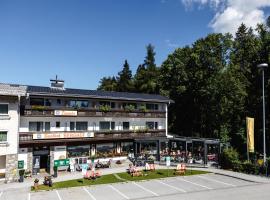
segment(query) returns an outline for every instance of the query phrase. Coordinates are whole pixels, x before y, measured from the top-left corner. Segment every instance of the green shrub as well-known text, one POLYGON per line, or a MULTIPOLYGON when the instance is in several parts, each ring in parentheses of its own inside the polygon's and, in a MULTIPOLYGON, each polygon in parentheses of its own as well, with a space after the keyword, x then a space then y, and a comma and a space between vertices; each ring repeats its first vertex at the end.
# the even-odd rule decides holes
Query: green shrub
POLYGON ((249 161, 244 161, 242 164, 242 172, 249 174, 255 174, 255 171, 256 165, 252 163, 249 161))
POLYGON ((131 112, 135 110, 135 106, 130 104, 131 105, 126 105, 124 108, 125 110, 131 112))
POLYGON ((111 110, 111 106, 107 105, 100 105, 99 108, 101 112, 109 112, 111 110))
POLYGON ((240 168, 241 163, 239 161, 239 155, 237 151, 235 149, 231 148, 227 148, 226 150, 225 148, 221 154, 220 159, 220 164, 223 169, 231 169, 240 170, 241 166, 240 168), (237 166, 234 166, 235 165, 237 166))

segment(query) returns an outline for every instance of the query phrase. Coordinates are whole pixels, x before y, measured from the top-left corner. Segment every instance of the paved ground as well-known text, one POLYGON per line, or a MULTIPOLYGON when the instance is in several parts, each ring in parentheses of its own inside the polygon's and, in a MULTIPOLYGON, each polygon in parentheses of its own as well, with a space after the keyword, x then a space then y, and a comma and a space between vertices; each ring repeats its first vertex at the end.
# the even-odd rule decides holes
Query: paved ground
POLYGON ((44 192, 29 192, 29 189, 24 188, 16 189, 8 189, 1 192, 1 186, 0 189, 0 200, 59 200, 111 200, 154 199, 158 200, 163 199, 169 200, 184 199, 194 200, 192 199, 208 199, 206 200, 216 199, 220 200, 227 199, 234 200, 245 199, 256 199, 265 200, 270 198, 269 183, 257 183, 221 175, 217 174, 206 174, 204 175, 198 175, 182 177, 176 177, 163 179, 138 182, 133 182, 101 185, 86 187, 79 187, 66 189, 62 189, 44 192))

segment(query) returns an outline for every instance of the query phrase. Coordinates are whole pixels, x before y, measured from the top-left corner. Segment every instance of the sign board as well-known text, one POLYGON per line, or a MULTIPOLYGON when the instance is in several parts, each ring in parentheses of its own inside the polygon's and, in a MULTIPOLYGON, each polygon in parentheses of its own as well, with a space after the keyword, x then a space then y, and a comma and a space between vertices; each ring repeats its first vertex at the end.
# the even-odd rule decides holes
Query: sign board
POLYGON ((253 153, 254 151, 254 118, 247 117, 246 119, 247 133, 247 144, 248 152, 249 152, 253 153))
POLYGON ((54 166, 58 167, 65 166, 69 166, 70 162, 69 159, 64 159, 60 160, 54 160, 54 166))
POLYGON ((170 165, 170 160, 171 160, 170 156, 166 156, 166 166, 169 167, 170 165))
POLYGON ((78 114, 76 110, 55 110, 54 113, 55 116, 77 116, 77 114, 78 114))
POLYGON ((39 139, 37 140, 44 139, 56 139, 63 138, 61 139, 68 138, 81 138, 94 137, 94 132, 54 132, 56 133, 50 132, 52 133, 37 133, 33 134, 33 138, 34 140, 39 139))
POLYGON ((24 169, 24 160, 19 160, 18 163, 18 169, 24 169))

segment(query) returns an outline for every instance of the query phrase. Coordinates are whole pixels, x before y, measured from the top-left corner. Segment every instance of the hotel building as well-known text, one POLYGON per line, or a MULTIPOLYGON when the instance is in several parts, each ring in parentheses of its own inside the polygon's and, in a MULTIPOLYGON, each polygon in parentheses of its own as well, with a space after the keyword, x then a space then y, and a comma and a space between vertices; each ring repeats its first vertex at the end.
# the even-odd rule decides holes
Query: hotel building
POLYGON ((161 159, 159 153, 162 140, 166 140, 167 136, 167 126, 168 106, 171 102, 169 98, 158 95, 113 92, 65 88, 63 80, 51 80, 51 87, 30 86, 2 84, 0 94, 0 173, 6 177, 6 180, 11 180, 12 176, 16 174, 16 169, 23 168, 34 173, 45 171, 52 173, 55 165, 64 168, 68 166, 70 162, 75 162, 79 164, 89 163, 92 158, 103 160, 113 159, 118 160, 124 159, 128 157, 146 156, 148 159, 157 160, 161 159), (18 166, 9 166, 15 163, 14 161, 19 161, 18 166), (8 173, 12 171, 10 168, 14 170, 13 175, 8 173))

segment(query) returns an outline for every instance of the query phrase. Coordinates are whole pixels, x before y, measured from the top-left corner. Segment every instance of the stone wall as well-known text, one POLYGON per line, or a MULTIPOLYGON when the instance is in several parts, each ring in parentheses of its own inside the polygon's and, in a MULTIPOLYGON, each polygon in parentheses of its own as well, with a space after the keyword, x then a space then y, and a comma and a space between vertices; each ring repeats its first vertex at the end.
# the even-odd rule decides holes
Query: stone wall
POLYGON ((17 181, 18 179, 18 172, 17 168, 18 164, 18 158, 17 154, 9 154, 7 155, 6 156, 6 169, 5 180, 7 183, 10 182, 17 181))
POLYGON ((50 157, 49 155, 50 163, 50 174, 53 175, 54 173, 53 167, 54 165, 54 146, 51 146, 50 149, 50 157))
POLYGON ((27 157, 27 170, 30 170, 32 173, 33 167, 33 148, 28 148, 27 157))

